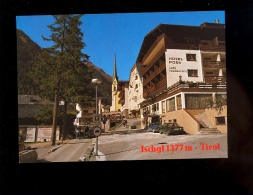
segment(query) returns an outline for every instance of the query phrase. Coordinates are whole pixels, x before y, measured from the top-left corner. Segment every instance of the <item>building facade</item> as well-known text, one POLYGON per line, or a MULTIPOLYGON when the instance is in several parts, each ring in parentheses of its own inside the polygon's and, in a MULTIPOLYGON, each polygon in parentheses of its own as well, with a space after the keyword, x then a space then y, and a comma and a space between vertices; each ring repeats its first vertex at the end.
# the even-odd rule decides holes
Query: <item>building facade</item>
POLYGON ((186 131, 193 134, 211 130, 227 133, 227 121, 226 102, 226 63, 225 40, 225 25, 217 23, 204 23, 199 26, 187 26, 160 24, 145 36, 136 63, 141 64, 141 69, 143 80, 143 96, 144 100, 140 103, 142 123, 142 128, 146 128, 146 126, 152 122, 159 122, 163 123, 172 122, 177 122, 179 125, 184 126, 186 131), (223 104, 217 104, 223 101, 223 104))
POLYGON ((121 105, 119 103, 119 98, 120 100, 119 96, 120 92, 119 86, 119 82, 117 74, 116 58, 116 54, 115 53, 114 64, 112 80, 112 92, 111 90, 112 96, 112 104, 110 108, 110 111, 120 111, 121 107, 121 105))
POLYGON ((140 64, 135 64, 132 68, 130 72, 129 80, 128 99, 125 99, 128 101, 129 113, 129 117, 132 118, 140 118, 140 103, 144 100, 143 97, 143 90, 142 79, 141 64, 139 63, 140 64))

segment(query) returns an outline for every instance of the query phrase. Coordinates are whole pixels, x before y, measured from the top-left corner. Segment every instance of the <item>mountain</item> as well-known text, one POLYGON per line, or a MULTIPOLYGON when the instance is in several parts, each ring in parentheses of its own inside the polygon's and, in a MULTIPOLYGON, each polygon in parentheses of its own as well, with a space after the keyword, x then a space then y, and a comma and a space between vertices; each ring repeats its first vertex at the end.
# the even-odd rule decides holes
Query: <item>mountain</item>
POLYGON ((89 62, 85 63, 87 67, 88 67, 94 71, 93 76, 93 78, 97 78, 97 79, 101 80, 101 84, 97 85, 98 97, 102 97, 102 104, 107 105, 111 105, 112 99, 111 89, 112 81, 112 77, 107 74, 100 68, 99 68, 96 66, 91 62, 89 62))
MULTIPOLYGON (((32 63, 31 63, 42 51, 41 47, 38 44, 31 40, 32 39, 21 30, 17 29, 17 65, 18 87, 18 94, 21 95, 38 95, 39 93, 39 86, 37 86, 26 76, 26 72, 28 72, 32 67, 32 63)), ((111 91, 112 77, 107 74, 100 68, 96 66, 91 62, 86 62, 85 65, 89 68, 93 70, 93 78, 97 78, 101 80, 102 82, 97 87, 98 97, 102 97, 102 104, 107 105, 111 105, 111 91)), ((95 85, 91 85, 93 90, 95 91, 95 85)))

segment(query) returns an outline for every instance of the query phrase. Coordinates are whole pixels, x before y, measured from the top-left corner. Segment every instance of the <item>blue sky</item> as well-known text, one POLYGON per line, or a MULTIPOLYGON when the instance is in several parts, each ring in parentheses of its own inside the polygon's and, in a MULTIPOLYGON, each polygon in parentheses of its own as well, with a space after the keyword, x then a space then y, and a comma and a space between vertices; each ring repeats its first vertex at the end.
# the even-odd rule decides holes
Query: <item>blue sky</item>
MULTIPOLYGON (((81 27, 82 31, 84 34, 83 41, 87 46, 81 51, 90 56, 90 61, 95 65, 103 69, 108 75, 112 76, 113 72, 114 56, 116 53, 117 69, 118 76, 120 80, 129 80, 130 71, 135 63, 144 38, 148 33, 161 23, 168 24, 198 26, 203 23, 206 22, 214 23, 216 18, 219 18, 220 23, 225 24, 225 11, 195 11, 193 12, 163 12, 133 13, 90 14, 85 14, 81 19, 83 23, 81 27)), ((16 21, 16 26, 29 36, 30 38, 42 48, 51 46, 54 43, 41 40, 42 36, 50 38, 49 37, 51 33, 47 26, 54 23, 54 18, 50 15, 31 15, 27 16, 17 16, 16 21)))

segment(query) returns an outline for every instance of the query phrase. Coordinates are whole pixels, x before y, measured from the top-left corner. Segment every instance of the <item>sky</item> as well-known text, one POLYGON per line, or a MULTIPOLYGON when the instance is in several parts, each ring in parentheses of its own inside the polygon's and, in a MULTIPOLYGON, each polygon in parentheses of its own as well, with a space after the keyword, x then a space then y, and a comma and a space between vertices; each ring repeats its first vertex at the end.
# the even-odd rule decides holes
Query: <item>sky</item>
MULTIPOLYGON (((80 27, 84 35, 83 37, 83 41, 86 45, 82 51, 84 53, 90 56, 90 61, 96 66, 104 70, 108 75, 112 76, 113 74, 114 59, 116 54, 117 73, 119 80, 129 81, 130 71, 134 65, 138 56, 144 37, 151 31, 160 24, 170 24, 181 25, 198 26, 205 22, 214 23, 217 18, 221 24, 225 24, 225 11, 193 11, 191 12, 158 12, 136 13, 122 13, 100 14, 84 14, 81 19, 82 23, 80 27)), ((43 41, 42 36, 49 38, 51 34, 50 30, 47 26, 54 23, 54 18, 50 15, 35 15, 23 16, 16 16, 16 27, 21 30, 31 38, 36 43, 43 48, 52 46, 54 42, 43 41)))

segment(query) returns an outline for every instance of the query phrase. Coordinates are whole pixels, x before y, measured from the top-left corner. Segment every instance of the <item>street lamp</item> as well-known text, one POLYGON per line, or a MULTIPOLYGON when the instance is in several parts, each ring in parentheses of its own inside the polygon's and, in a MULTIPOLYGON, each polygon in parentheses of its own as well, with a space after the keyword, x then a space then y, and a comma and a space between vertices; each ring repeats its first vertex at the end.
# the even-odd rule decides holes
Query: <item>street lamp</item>
MULTIPOLYGON (((94 84, 96 84, 96 115, 98 113, 97 104, 97 84, 100 84, 102 82, 98 79, 92 79, 91 83, 92 82, 94 84)), ((98 137, 96 137, 96 157, 98 154, 98 137)))
POLYGON ((92 82, 94 84, 96 84, 96 115, 98 112, 97 109, 98 111, 97 106, 97 84, 100 84, 102 82, 98 79, 92 79, 91 83, 92 82))

